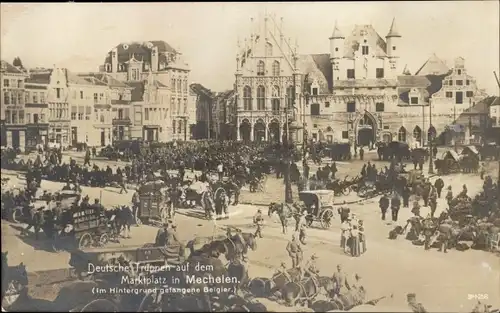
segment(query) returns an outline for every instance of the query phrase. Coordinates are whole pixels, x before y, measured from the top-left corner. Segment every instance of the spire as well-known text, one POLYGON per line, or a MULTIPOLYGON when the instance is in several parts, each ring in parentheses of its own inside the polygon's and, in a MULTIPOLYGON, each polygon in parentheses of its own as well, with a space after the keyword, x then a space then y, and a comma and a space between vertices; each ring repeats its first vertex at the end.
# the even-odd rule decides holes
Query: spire
POLYGON ((386 38, 393 37, 401 37, 401 36, 397 30, 395 22, 395 18, 394 17, 389 31, 389 32, 386 36, 386 38))
POLYGON ((341 32, 338 26, 338 24, 336 20, 335 23, 334 29, 330 38, 328 39, 343 39, 345 38, 343 34, 341 32))

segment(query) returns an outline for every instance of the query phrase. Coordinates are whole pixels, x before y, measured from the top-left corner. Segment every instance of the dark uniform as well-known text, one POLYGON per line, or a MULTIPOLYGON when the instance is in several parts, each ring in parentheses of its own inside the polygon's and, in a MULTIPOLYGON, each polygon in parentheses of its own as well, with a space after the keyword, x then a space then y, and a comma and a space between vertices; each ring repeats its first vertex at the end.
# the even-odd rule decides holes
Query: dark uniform
POLYGON ((364 150, 362 146, 359 151, 360 159, 361 160, 365 159, 364 158, 364 150))
POLYGON ((380 199, 379 202, 379 206, 381 210, 382 216, 382 220, 385 220, 386 216, 387 209, 389 208, 390 202, 388 197, 384 194, 380 199))
POLYGON ((439 178, 435 181, 434 186, 436 189, 437 193, 437 197, 440 198, 441 198, 441 194, 442 190, 444 187, 444 183, 442 179, 440 178, 439 178))
POLYGON ((302 255, 302 250, 300 244, 296 239, 296 235, 292 235, 292 239, 288 244, 286 248, 286 249, 292 261, 292 268, 295 268, 299 266, 301 261, 302 255))
MULTIPOLYGON (((343 206, 339 208, 338 211, 339 214, 341 219, 341 224, 349 218, 350 210, 350 209, 344 206, 343 206)), ((345 202, 344 200, 344 204, 345 206, 345 202)))
POLYGON ((431 211, 431 217, 434 217, 435 212, 437 208, 437 191, 433 188, 430 194, 429 199, 429 204, 431 211))
POLYGON ((448 206, 450 206, 452 199, 453 201, 453 196, 452 187, 450 186, 449 185, 446 197, 447 202, 448 206))
POLYGON ((398 218, 399 208, 400 210, 401 202, 399 197, 396 193, 391 200, 391 205, 392 221, 396 222, 398 218))

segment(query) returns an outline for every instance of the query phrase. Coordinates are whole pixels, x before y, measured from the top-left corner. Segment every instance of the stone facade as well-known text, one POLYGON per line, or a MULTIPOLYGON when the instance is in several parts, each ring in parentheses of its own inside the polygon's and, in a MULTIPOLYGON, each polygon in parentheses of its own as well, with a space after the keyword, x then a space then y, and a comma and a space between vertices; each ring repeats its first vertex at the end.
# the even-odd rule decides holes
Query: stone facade
POLYGON ((130 136, 134 138, 142 138, 148 140, 157 140, 164 141, 189 139, 189 113, 195 104, 189 100, 193 99, 189 96, 188 83, 190 70, 188 64, 182 59, 182 54, 164 41, 151 41, 142 43, 135 42, 129 43, 122 43, 113 48, 106 57, 101 71, 120 81, 133 84, 135 89, 140 82, 150 87, 145 98, 134 102, 133 125, 130 136), (139 120, 143 120, 142 130, 135 129, 139 126, 139 120), (152 79, 156 82, 152 85, 148 81, 152 79), (158 95, 151 93, 153 88, 158 95), (158 120, 152 120, 153 115, 158 120), (148 114, 152 114, 151 119, 148 114))
POLYGON ((500 128, 500 97, 496 97, 495 101, 490 105, 489 116, 491 120, 491 126, 494 128, 500 128))
POLYGON ((22 70, 12 65, 5 61, 1 60, 0 67, 0 101, 2 125, 4 125, 1 141, 2 146, 6 146, 18 148, 24 151, 25 147, 26 139, 25 112, 25 83, 26 73, 22 70))
POLYGON ((404 43, 402 34, 398 32, 394 19, 384 40, 371 25, 356 25, 346 37, 336 23, 330 39, 330 52, 323 54, 299 55, 286 39, 273 17, 268 17, 253 30, 242 51, 237 57, 236 88, 238 99, 239 139, 266 140, 264 128, 268 130, 270 121, 284 123, 283 114, 272 110, 275 97, 279 103, 287 102, 296 104, 294 112, 298 121, 302 121, 309 139, 327 141, 347 141, 352 144, 370 145, 380 141, 403 141, 415 146, 428 144, 429 134, 441 138, 463 109, 487 96, 478 88, 474 78, 467 73, 463 58, 457 58, 453 68, 448 68, 445 63, 434 55, 420 68, 415 76, 406 67, 402 71, 400 49, 404 43), (273 90, 286 90, 291 86, 295 86, 295 93, 278 93, 273 90), (242 127, 251 128, 247 138, 242 138, 242 127), (279 74, 275 69, 274 63, 279 64, 279 74), (257 139, 255 133, 261 134, 257 139))
POLYGON ((266 16, 263 21, 259 21, 253 25, 249 40, 245 40, 243 48, 238 42, 240 52, 237 56, 237 70, 235 76, 235 88, 237 99, 237 130, 237 140, 254 141, 281 141, 283 130, 289 121, 294 119, 301 120, 302 116, 302 104, 299 97, 299 92, 302 88, 303 76, 299 73, 297 48, 290 39, 285 38, 281 27, 273 16, 266 16))

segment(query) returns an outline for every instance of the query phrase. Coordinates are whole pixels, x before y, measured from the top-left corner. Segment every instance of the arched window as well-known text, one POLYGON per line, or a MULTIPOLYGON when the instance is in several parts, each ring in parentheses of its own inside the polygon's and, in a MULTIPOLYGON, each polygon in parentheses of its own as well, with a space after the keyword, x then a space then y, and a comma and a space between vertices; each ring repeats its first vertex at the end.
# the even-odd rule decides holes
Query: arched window
POLYGON ((243 90, 243 98, 244 110, 252 110, 252 98, 251 89, 249 86, 245 86, 243 90))
POLYGON ((265 87, 260 85, 257 89, 257 110, 265 110, 265 87))
POLYGON ((294 87, 292 86, 288 86, 286 90, 286 104, 287 108, 292 108, 294 104, 294 87))
POLYGON ((333 131, 332 127, 328 126, 326 130, 328 132, 332 132, 333 131))
POLYGON ((271 43, 267 42, 266 45, 265 52, 265 56, 269 56, 268 57, 273 55, 273 45, 271 43))
POLYGON ((398 132, 398 141, 401 142, 406 142, 407 131, 406 130, 403 126, 401 126, 398 132))
POLYGON ((263 62, 262 60, 258 62, 257 69, 257 76, 264 76, 265 74, 265 65, 264 60, 263 62))
POLYGON ((275 76, 280 76, 280 65, 279 61, 275 61, 273 62, 272 71, 272 75, 275 76))
POLYGON ((413 136, 417 142, 420 142, 421 140, 421 128, 418 126, 416 126, 413 131, 413 136))
POLYGON ((271 99, 272 104, 272 108, 273 114, 279 114, 280 108, 280 88, 277 86, 273 86, 272 89, 272 101, 271 99))

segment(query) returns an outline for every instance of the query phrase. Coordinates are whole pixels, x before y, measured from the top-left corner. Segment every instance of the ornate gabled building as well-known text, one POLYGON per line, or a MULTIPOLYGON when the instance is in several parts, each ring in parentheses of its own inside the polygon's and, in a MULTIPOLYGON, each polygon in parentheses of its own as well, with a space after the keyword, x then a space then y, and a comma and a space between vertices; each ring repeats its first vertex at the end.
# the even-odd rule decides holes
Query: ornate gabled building
MULTIPOLYGON (((304 125, 308 139, 326 141, 345 141, 359 145, 370 145, 376 142, 398 140, 414 145, 426 144, 430 136, 438 136, 445 133, 454 120, 453 110, 462 110, 458 106, 468 102, 475 103, 486 95, 477 88, 474 79, 466 74, 463 59, 457 59, 452 69, 434 55, 420 68, 417 75, 412 75, 406 66, 402 69, 400 49, 403 44, 403 34, 399 33, 394 18, 384 39, 371 25, 356 25, 347 36, 336 22, 330 38, 330 52, 323 54, 299 55, 282 33, 282 27, 277 27, 274 17, 268 17, 256 27, 237 58, 236 88, 238 99, 237 119, 240 139, 261 140, 271 139, 263 135, 270 132, 269 122, 282 119, 282 114, 274 110, 274 104, 295 103, 297 118, 304 125), (296 93, 288 93, 294 86, 296 93)), ((440 136, 444 143, 446 136, 440 136)))
POLYGON ((188 65, 184 60, 181 53, 164 41, 150 41, 144 42, 121 43, 109 51, 99 71, 106 73, 112 77, 131 86, 137 91, 141 85, 148 86, 148 96, 135 101, 134 110, 134 125, 138 125, 139 115, 145 123, 141 132, 134 129, 130 137, 135 138, 140 133, 146 140, 184 140, 187 136, 190 108, 195 104, 190 102, 188 83, 190 70, 188 65), (154 97, 154 92, 149 95, 149 91, 154 89, 161 93, 161 109, 169 112, 161 115, 162 120, 168 117, 168 127, 151 121, 149 116, 159 109, 158 98, 154 97), (145 107, 139 111, 139 104, 145 107), (152 77, 153 82, 146 82, 152 77), (152 104, 148 101, 157 101, 152 104))
POLYGON ((297 46, 292 43, 290 39, 284 37, 282 22, 278 22, 274 16, 267 16, 262 20, 252 23, 252 29, 249 38, 245 39, 243 45, 238 44, 239 53, 236 58, 237 67, 235 75, 235 89, 237 96, 237 140, 257 141, 280 141, 286 122, 287 115, 291 119, 300 117, 301 107, 298 96, 302 85, 302 76, 299 71, 298 62, 297 46))

